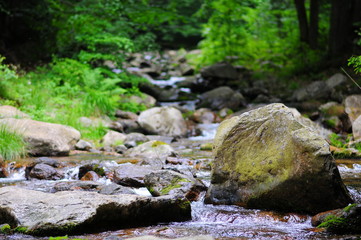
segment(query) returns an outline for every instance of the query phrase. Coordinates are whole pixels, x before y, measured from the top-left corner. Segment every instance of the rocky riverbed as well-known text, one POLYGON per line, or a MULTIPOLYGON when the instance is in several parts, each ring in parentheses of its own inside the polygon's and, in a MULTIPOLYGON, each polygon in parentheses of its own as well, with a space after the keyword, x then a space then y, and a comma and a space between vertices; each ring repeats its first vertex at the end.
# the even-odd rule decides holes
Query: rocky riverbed
MULTIPOLYGON (((347 225, 359 226, 359 206, 361 193, 360 178, 361 172, 359 159, 337 160, 338 168, 333 156, 361 157, 356 149, 359 139, 359 117, 361 113, 361 95, 352 95, 344 88, 346 80, 343 75, 337 74, 327 80, 313 83, 281 99, 275 96, 273 91, 267 91, 265 86, 247 82, 250 73, 242 68, 236 68, 228 64, 217 64, 202 70, 199 76, 183 77, 169 85, 163 83, 156 85, 163 72, 154 66, 156 59, 137 57, 138 62, 129 63, 145 66, 141 61, 147 61, 148 69, 133 68, 134 72, 150 79, 153 84, 141 87, 150 94, 145 101, 150 108, 138 114, 117 110, 115 120, 82 118, 78 121, 87 126, 102 123, 110 129, 102 139, 101 147, 95 147, 93 143, 84 140, 76 129, 66 126, 32 120, 29 116, 10 106, 0 106, 0 123, 15 131, 21 132, 28 143, 28 152, 31 158, 13 162, 2 162, 0 169, 0 221, 2 232, 0 236, 6 239, 46 239, 50 236, 61 235, 72 235, 76 238, 93 239, 124 239, 141 236, 145 239, 153 239, 149 235, 165 238, 212 239, 317 239, 324 238, 341 239, 345 237, 358 238, 360 227, 352 228, 352 233, 332 230, 343 226, 325 225, 323 229, 312 226, 311 216, 317 213, 338 208, 338 216, 350 220, 347 225), (329 143, 332 132, 353 134, 346 153, 344 149, 330 148, 329 143), (240 80, 245 80, 246 88, 240 88, 240 80), (347 209, 356 214, 345 214, 347 209), (324 102, 329 98, 336 102, 324 102), (282 101, 287 104, 271 104, 282 101)), ((177 75, 189 75, 194 71, 178 71, 177 75)), ((185 61, 180 58, 182 69, 186 69, 185 61)))

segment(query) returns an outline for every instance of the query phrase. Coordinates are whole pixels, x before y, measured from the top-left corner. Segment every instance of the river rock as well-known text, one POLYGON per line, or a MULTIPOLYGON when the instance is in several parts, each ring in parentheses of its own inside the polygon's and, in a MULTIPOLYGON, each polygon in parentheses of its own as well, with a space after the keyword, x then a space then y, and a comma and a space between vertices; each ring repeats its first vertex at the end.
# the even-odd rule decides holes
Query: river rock
POLYGON ((91 143, 81 139, 81 140, 78 141, 75 146, 76 149, 79 150, 87 151, 94 148, 94 145, 91 143))
POLYGON ((5 124, 12 130, 22 134, 25 140, 28 144, 28 152, 30 155, 37 156, 41 155, 45 156, 68 155, 70 151, 78 141, 80 138, 80 132, 73 128, 68 126, 58 124, 48 123, 27 119, 20 119, 9 118, 5 119, 0 119, 0 124, 5 124))
POLYGON ((114 131, 110 130, 112 131, 108 131, 104 137, 102 138, 101 143, 106 147, 113 147, 124 143, 127 137, 126 134, 121 133, 114 131))
POLYGON ((35 235, 60 235, 100 231, 130 227, 152 225, 162 222, 184 221, 191 219, 191 210, 189 202, 183 199, 173 199, 167 196, 155 198, 124 194, 115 196, 109 195, 104 195, 93 192, 65 191, 52 194, 12 187, 2 187, 0 191, 0 224, 7 223, 13 228, 19 226, 24 227, 25 233, 35 235))
POLYGON ((191 119, 198 123, 210 124, 211 123, 215 122, 217 117, 215 113, 209 109, 205 108, 200 108, 195 111, 192 116, 191 119))
POLYGON ((63 178, 64 178, 64 173, 57 169, 53 167, 43 163, 39 163, 41 164, 37 164, 30 170, 29 175, 28 177, 42 180, 59 180, 63 178))
POLYGON ((345 106, 345 111, 348 115, 351 122, 353 123, 361 114, 361 95, 351 95, 346 98, 344 102, 345 106))
MULTIPOLYGON (((215 238, 210 235, 199 235, 195 236, 186 237, 176 238, 172 240, 215 240, 215 238)), ((164 238, 148 235, 145 236, 135 237, 130 238, 126 238, 126 240, 169 240, 169 238, 164 238)), ((119 240, 121 240, 120 238, 119 240)))
POLYGON ((324 227, 329 232, 340 234, 354 233, 353 234, 361 233, 361 204, 353 204, 341 209, 331 210, 331 211, 320 213, 312 217, 312 226, 324 227))
POLYGON ((111 183, 111 184, 102 185, 99 187, 98 188, 100 194, 111 195, 129 194, 135 194, 135 193, 132 189, 132 188, 119 185, 115 183, 111 183))
POLYGON ((292 212, 315 213, 346 206, 352 201, 342 181, 338 170, 329 149, 328 143, 311 129, 300 123, 289 108, 281 104, 271 104, 264 107, 245 113, 222 122, 218 129, 214 142, 214 153, 215 157, 212 171, 211 184, 204 202, 219 204, 234 204, 252 208, 268 209, 292 212))
POLYGON ((228 108, 233 110, 237 110, 237 109, 246 105, 245 99, 241 93, 233 91, 230 87, 223 86, 204 93, 200 96, 200 101, 197 105, 198 108, 209 108, 213 110, 220 110, 224 108, 228 108))
POLYGON ((4 106, 0 106, 0 119, 3 118, 17 118, 17 119, 21 118, 21 119, 25 118, 29 118, 31 117, 27 114, 26 114, 14 107, 13 106, 3 105, 4 106))
POLYGON ((145 175, 149 174, 154 171, 156 170, 156 169, 148 167, 135 165, 133 164, 121 164, 121 165, 114 169, 113 181, 116 183, 120 185, 139 188, 140 187, 145 187, 144 180, 145 175))
POLYGON ((170 136, 176 137, 185 136, 187 132, 187 128, 186 123, 181 113, 178 109, 171 107, 156 107, 144 111, 138 116, 138 121, 141 127, 150 134, 170 136))
POLYGON ((73 181, 64 181, 56 182, 53 187, 51 192, 68 191, 94 191, 92 192, 98 191, 98 190, 103 184, 99 182, 91 181, 84 181, 77 180, 73 181))
POLYGON ((138 115, 132 112, 124 111, 120 110, 116 110, 115 116, 119 118, 124 119, 137 120, 138 116, 138 115))
POLYGON ((188 175, 182 174, 174 171, 168 170, 159 170, 146 175, 144 179, 145 185, 151 194, 156 197, 165 195, 169 195, 185 197, 189 200, 192 201, 198 200, 199 195, 201 191, 205 191, 206 187, 199 181, 188 175))
POLYGON ((138 157, 150 160, 154 160, 163 163, 168 156, 175 156, 176 154, 175 150, 169 145, 166 143, 161 141, 153 140, 152 141, 146 142, 128 150, 125 154, 125 156, 132 157, 138 157))

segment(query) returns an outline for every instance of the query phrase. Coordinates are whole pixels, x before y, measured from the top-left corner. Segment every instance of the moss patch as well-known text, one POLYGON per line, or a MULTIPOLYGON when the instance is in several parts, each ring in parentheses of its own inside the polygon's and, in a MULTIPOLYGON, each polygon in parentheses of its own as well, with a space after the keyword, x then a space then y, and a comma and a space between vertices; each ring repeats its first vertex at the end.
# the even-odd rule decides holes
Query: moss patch
POLYGON ((11 232, 11 228, 9 224, 4 224, 0 225, 0 233, 7 234, 9 234, 11 232))
POLYGON ((154 141, 151 146, 153 148, 155 148, 162 145, 167 145, 167 143, 160 141, 156 140, 158 141, 154 141))

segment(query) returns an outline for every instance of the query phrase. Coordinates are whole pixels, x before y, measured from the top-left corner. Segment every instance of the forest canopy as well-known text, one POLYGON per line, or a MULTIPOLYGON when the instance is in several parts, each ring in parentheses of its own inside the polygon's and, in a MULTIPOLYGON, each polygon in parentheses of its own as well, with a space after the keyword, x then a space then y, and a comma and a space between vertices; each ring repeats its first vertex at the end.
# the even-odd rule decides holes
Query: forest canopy
POLYGON ((358 54, 359 49, 357 32, 361 26, 361 2, 356 0, 339 1, 335 0, 289 0, 285 1, 275 0, 147 0, 79 0, 75 1, 61 0, 31 0, 27 1, 15 0, 10 1, 0 0, 0 26, 2 30, 0 40, 0 53, 6 57, 8 62, 19 63, 25 65, 33 65, 39 62, 49 62, 53 56, 74 58, 92 64, 96 64, 104 60, 111 60, 120 63, 124 60, 124 53, 171 48, 201 48, 203 53, 198 62, 201 66, 221 61, 227 61, 245 65, 252 68, 285 68, 291 71, 310 71, 321 63, 326 66, 345 64, 345 60, 353 54, 358 54), (296 65, 301 59, 306 64, 302 67, 296 65))

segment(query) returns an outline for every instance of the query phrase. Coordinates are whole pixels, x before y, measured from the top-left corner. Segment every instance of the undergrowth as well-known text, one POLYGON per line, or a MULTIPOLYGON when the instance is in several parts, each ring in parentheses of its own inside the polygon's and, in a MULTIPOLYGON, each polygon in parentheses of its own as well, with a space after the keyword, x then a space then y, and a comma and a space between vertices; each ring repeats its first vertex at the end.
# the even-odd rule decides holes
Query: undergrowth
POLYGON ((0 125, 0 159, 7 160, 14 160, 22 157, 26 155, 26 145, 27 145, 23 138, 21 134, 10 130, 5 126, 7 125, 0 125))

